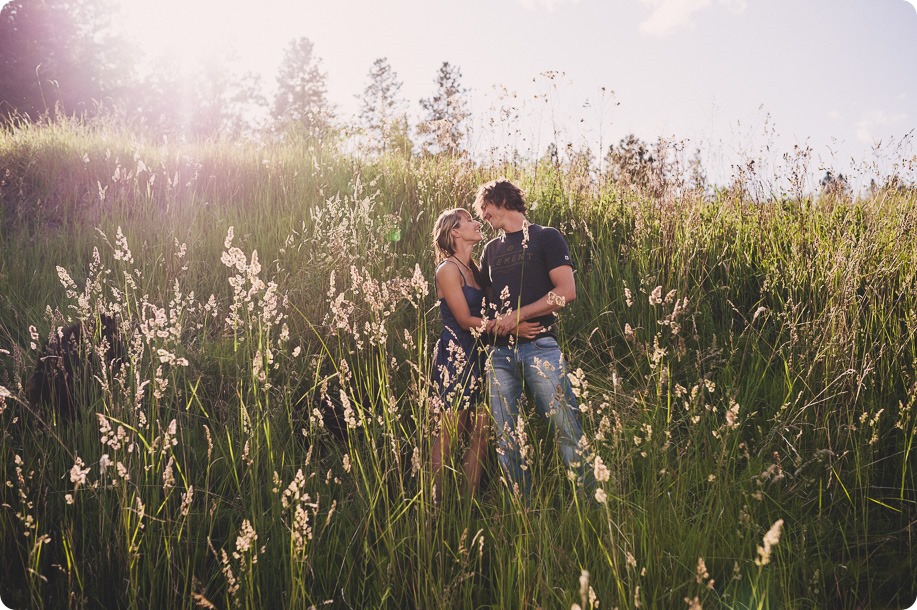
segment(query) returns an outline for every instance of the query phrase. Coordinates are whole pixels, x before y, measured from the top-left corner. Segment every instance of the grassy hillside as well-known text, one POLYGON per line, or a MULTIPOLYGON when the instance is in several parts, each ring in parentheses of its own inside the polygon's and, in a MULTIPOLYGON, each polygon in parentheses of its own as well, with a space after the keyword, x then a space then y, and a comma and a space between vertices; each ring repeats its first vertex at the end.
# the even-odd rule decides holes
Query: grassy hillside
POLYGON ((812 197, 754 202, 737 190, 648 197, 553 166, 484 168, 456 160, 385 158, 368 162, 306 144, 149 143, 115 130, 61 123, 0 133, 0 473, 0 597, 10 607, 483 607, 804 608, 907 607, 917 595, 914 545, 917 487, 914 460, 917 390, 917 193, 913 188, 880 190, 867 198, 812 197), (570 486, 553 451, 551 434, 533 418, 528 431, 536 489, 528 505, 503 494, 494 454, 478 498, 460 498, 461 481, 447 477, 444 503, 433 505, 430 448, 438 422, 428 401, 430 365, 439 322, 432 290, 431 224, 441 209, 470 205, 477 185, 501 175, 518 182, 534 205, 530 219, 565 232, 577 265, 578 299, 563 312, 560 331, 580 400, 601 502, 570 486), (105 346, 86 356, 72 383, 81 407, 74 421, 25 401, 25 385, 49 337, 80 320, 91 333, 102 313, 122 320, 124 366, 106 366, 105 346), (333 406, 347 421, 322 418, 333 406))

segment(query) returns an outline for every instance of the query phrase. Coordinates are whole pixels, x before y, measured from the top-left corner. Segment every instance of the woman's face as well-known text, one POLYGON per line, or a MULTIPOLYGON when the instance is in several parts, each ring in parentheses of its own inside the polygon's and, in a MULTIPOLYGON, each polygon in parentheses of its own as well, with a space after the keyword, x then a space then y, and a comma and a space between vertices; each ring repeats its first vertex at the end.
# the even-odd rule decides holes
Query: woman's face
POLYGON ((483 235, 481 231, 481 223, 473 219, 470 214, 462 214, 460 222, 457 228, 453 229, 455 238, 460 239, 472 243, 477 243, 483 239, 483 235))

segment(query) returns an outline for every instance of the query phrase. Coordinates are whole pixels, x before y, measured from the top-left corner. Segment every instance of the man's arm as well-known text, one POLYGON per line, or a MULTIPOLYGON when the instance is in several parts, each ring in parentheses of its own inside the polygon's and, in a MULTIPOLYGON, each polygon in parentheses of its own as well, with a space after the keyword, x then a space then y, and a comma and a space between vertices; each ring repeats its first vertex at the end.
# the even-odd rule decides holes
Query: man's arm
POLYGON ((576 289, 573 268, 568 265, 562 265, 549 271, 549 276, 555 288, 540 299, 517 310, 511 311, 499 318, 494 330, 501 335, 506 335, 513 331, 519 322, 556 312, 576 299, 576 289))

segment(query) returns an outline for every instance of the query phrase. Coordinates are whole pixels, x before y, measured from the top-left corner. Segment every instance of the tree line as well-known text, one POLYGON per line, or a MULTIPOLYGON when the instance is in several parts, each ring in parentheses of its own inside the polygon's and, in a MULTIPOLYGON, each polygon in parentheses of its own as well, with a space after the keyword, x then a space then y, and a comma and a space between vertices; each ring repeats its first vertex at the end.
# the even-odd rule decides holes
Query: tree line
POLYGON ((265 134, 325 139, 347 129, 359 131, 370 150, 378 152, 417 152, 459 154, 463 150, 470 116, 468 94, 459 67, 443 61, 436 75, 434 93, 420 102, 423 115, 415 130, 417 151, 408 120, 407 101, 401 95, 402 82, 386 58, 378 58, 369 70, 355 125, 345 125, 328 99, 325 73, 312 41, 303 36, 287 42, 277 75, 274 99, 266 99, 260 75, 233 70, 231 57, 204 57, 191 75, 176 69, 174 58, 162 57, 142 76, 138 67, 140 52, 113 27, 114 0, 11 0, 0 10, 0 122, 8 125, 17 121, 35 122, 59 116, 113 116, 152 133, 179 133, 188 137, 243 136, 265 134))
MULTIPOLYGON (((353 119, 341 117, 327 96, 327 76, 312 41, 305 36, 288 41, 278 70, 272 100, 266 97, 261 75, 234 69, 232 56, 204 56, 191 74, 178 69, 175 58, 161 57, 141 75, 139 51, 115 27, 116 0, 9 0, 0 11, 0 127, 22 122, 37 122, 62 116, 111 117, 144 133, 192 138, 245 137, 299 138, 319 143, 350 138, 369 154, 424 155, 446 154, 456 156, 467 154, 470 117, 469 90, 463 86, 461 68, 444 61, 438 69, 430 97, 419 100, 421 114, 415 126, 409 123, 408 102, 401 93, 402 81, 386 58, 377 58, 368 70, 365 88, 358 94, 359 110, 353 119)), ((671 142, 660 140, 650 145, 631 134, 601 151, 604 156, 597 160, 589 149, 559 151, 557 143, 551 143, 539 162, 559 166, 562 151, 566 170, 600 177, 631 189, 659 195, 676 180, 703 191, 708 185, 697 154, 682 167, 671 142)), ((828 172, 819 184, 823 193, 849 196, 845 175, 828 172)))

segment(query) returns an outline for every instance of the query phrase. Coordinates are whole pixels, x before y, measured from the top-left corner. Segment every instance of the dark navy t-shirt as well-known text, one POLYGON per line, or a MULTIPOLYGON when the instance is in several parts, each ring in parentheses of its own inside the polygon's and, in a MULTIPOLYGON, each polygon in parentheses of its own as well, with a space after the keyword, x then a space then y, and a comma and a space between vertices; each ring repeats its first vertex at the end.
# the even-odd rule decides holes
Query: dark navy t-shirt
MULTIPOLYGON (((524 230, 505 234, 488 242, 484 249, 481 262, 481 271, 490 295, 488 314, 501 313, 519 308, 537 301, 554 289, 554 285, 549 276, 551 270, 564 265, 573 266, 566 241, 560 232, 554 228, 531 224, 524 230)), ((554 336, 553 326, 556 321, 554 313, 536 318, 548 330, 540 336, 554 336)), ((497 345, 504 345, 509 341, 507 337, 497 337, 497 345)))

